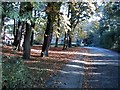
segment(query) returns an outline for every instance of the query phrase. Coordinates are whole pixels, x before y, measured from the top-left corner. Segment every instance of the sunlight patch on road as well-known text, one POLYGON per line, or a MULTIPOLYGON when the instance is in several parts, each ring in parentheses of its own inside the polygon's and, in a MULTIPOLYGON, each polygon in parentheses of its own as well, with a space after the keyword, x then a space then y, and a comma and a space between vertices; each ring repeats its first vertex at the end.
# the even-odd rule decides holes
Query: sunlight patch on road
POLYGON ((84 68, 82 66, 78 65, 74 65, 66 64, 67 67, 79 68, 84 68))
POLYGON ((90 82, 98 82, 100 80, 90 80, 90 82))
POLYGON ((101 61, 97 60, 93 60, 91 61, 90 59, 91 62, 82 61, 78 60, 74 60, 70 62, 75 62, 88 65, 113 65, 118 66, 119 65, 116 59, 114 63, 113 61, 115 60, 111 61, 113 60, 108 61, 110 60, 99 60, 101 61), (102 61, 104 62, 101 62, 102 61))
MULTIPOLYGON (((62 54, 66 54, 73 55, 71 54, 78 55, 91 56, 116 56, 117 57, 119 55, 114 55, 102 53, 95 52, 97 53, 91 53, 81 52, 77 52, 71 51, 73 52, 67 51, 48 51, 49 53, 62 54)), ((36 53, 41 53, 41 50, 32 49, 30 50, 36 53)))
POLYGON ((70 61, 73 62, 85 64, 86 62, 85 61, 75 60, 70 61))
POLYGON ((90 73, 87 74, 91 75, 102 75, 102 73, 97 73, 94 72, 90 73))
POLYGON ((39 61, 23 61, 26 63, 37 63, 41 61, 39 61))
POLYGON ((120 60, 88 60, 91 62, 118 62, 120 60))
POLYGON ((95 67, 84 67, 84 69, 98 69, 95 67))
POLYGON ((28 67, 29 69, 41 71, 49 71, 54 72, 54 70, 50 69, 44 69, 33 67, 28 67))
MULTIPOLYGON (((56 53, 61 54, 71 54, 80 55, 93 56, 105 56, 102 54, 93 54, 87 53, 83 52, 85 53, 79 52, 75 52, 71 51, 73 52, 67 51, 49 51, 49 53, 54 53, 58 54, 56 53)), ((30 50, 36 53, 40 53, 42 51, 40 50, 32 49, 30 50)))
POLYGON ((83 76, 83 72, 82 71, 76 72, 78 71, 70 71, 58 70, 60 73, 69 74, 82 74, 83 76))
POLYGON ((93 65, 109 65, 118 66, 120 64, 113 62, 89 62, 91 63, 86 63, 84 64, 93 65))

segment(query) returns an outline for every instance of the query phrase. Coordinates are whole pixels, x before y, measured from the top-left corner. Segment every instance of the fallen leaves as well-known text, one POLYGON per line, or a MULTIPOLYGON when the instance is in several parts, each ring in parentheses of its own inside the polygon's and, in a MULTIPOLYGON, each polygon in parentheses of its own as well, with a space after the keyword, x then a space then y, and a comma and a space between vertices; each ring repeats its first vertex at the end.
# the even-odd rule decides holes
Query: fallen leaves
MULTIPOLYGON (((85 65, 84 63, 85 70, 84 68, 84 73, 82 85, 83 90, 85 89, 86 90, 86 89, 90 90, 91 88, 90 81, 89 80, 91 76, 89 73, 93 72, 91 70, 93 69, 88 69, 91 67, 90 62, 90 58, 87 56, 85 56, 84 60, 86 63, 85 65)), ((88 50, 84 51, 88 53, 90 51, 88 50)))
MULTIPOLYGON (((63 65, 67 63, 69 60, 74 59, 76 58, 76 54, 75 56, 74 52, 80 52, 84 50, 87 50, 79 47, 67 48, 69 49, 64 51, 63 52, 62 47, 51 47, 49 51, 50 51, 49 53, 49 57, 40 57, 41 50, 41 46, 32 46, 31 49, 32 49, 31 52, 31 59, 29 60, 25 60, 24 63, 28 68, 30 72, 29 74, 31 75, 30 79, 32 79, 34 84, 31 86, 41 88, 42 86, 42 88, 46 87, 45 83, 47 79, 48 81, 49 77, 51 77, 56 74, 58 70, 61 70, 63 65), (61 53, 56 53, 56 52, 60 52, 61 53), (66 53, 63 53, 64 52, 66 53)), ((17 58, 22 57, 22 52, 20 51, 12 50, 14 49, 10 46, 3 46, 2 51, 2 55, 6 57, 7 59, 5 60, 9 61, 9 58, 7 57, 15 57, 17 58)))

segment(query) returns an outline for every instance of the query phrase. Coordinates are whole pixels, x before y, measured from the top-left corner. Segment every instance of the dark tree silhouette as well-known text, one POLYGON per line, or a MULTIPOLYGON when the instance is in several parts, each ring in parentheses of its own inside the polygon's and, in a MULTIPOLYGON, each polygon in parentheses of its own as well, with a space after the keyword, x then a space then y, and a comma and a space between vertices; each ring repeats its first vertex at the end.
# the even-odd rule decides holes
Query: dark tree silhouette
POLYGON ((60 6, 61 6, 61 2, 58 3, 54 2, 49 2, 46 8, 47 20, 47 25, 44 36, 44 40, 42 48, 41 57, 46 56, 48 56, 48 51, 51 43, 53 31, 53 24, 55 21, 56 16, 59 14, 60 6))

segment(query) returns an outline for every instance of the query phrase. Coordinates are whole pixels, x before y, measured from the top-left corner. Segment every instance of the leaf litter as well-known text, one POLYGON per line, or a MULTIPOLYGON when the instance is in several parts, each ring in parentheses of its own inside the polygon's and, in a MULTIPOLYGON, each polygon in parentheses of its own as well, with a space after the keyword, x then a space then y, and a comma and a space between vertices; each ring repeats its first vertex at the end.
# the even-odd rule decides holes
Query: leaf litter
MULTIPOLYGON (((35 52, 31 51, 31 56, 30 60, 24 60, 24 65, 28 67, 30 77, 28 77, 32 80, 33 84, 32 82, 33 89, 34 87, 41 88, 45 88, 46 86, 45 84, 46 80, 47 80, 54 75, 57 74, 57 71, 62 69, 62 66, 65 64, 71 59, 75 58, 76 55, 72 54, 60 53, 54 53, 55 50, 56 51, 58 52, 62 51, 63 53, 62 47, 52 47, 51 46, 50 51, 53 51, 53 52, 49 52, 49 57, 40 57, 40 52, 35 52)), ((9 57, 16 57, 16 59, 20 57, 22 57, 22 51, 20 51, 12 50, 14 49, 10 46, 3 46, 2 49, 2 56, 4 57, 3 60, 4 61, 8 61, 9 63, 9 57)), ((85 49, 78 47, 71 47, 73 48, 69 48, 63 52, 71 53, 69 52, 79 52, 85 49)), ((41 46, 35 46, 31 47, 32 48, 30 49, 41 50, 41 46)))

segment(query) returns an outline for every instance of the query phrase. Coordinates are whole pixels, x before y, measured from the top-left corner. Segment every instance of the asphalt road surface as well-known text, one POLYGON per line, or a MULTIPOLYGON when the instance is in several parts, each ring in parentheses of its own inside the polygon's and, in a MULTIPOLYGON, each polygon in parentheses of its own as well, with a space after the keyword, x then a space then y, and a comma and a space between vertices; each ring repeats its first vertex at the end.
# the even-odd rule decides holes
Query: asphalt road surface
POLYGON ((109 50, 100 48, 92 47, 85 47, 83 48, 87 48, 90 50, 85 50, 81 52, 75 53, 76 54, 76 58, 74 60, 70 60, 67 64, 66 63, 62 69, 57 71, 59 72, 52 77, 46 82, 48 88, 114 88, 118 89, 118 88, 120 85, 119 81, 120 83, 119 73, 120 73, 118 68, 120 67, 119 63, 120 58, 120 54, 117 53, 109 50))

